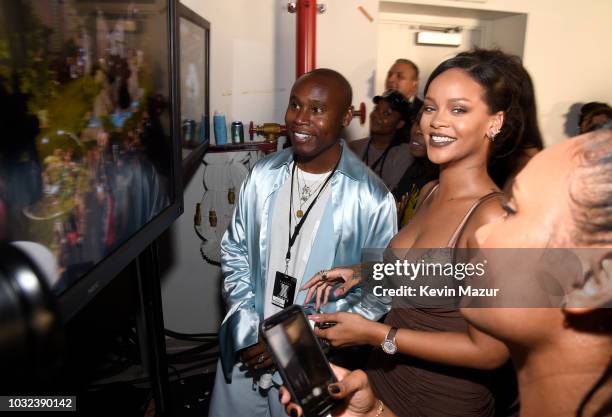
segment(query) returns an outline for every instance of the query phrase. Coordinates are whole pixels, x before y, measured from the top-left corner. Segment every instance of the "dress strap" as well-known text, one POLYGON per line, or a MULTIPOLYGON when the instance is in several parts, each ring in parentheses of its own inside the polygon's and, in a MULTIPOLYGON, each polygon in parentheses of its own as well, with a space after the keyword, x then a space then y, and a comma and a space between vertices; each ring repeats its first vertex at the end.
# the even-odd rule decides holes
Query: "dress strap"
POLYGON ((446 247, 455 248, 460 238, 467 223, 477 208, 483 203, 493 198, 504 196, 503 192, 495 191, 477 199, 467 212, 460 223, 450 239, 446 247))
POLYGON ((415 214, 416 212, 431 196, 436 190, 439 186, 439 181, 435 181, 436 183, 428 192, 424 198, 420 203, 415 206, 414 210, 415 214))

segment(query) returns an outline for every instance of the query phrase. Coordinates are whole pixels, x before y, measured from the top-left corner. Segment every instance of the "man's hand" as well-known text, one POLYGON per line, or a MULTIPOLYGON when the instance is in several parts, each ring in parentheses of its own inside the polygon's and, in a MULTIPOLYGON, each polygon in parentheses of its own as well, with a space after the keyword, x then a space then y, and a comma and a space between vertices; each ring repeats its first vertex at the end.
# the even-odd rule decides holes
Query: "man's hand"
POLYGON ((316 294, 315 307, 318 311, 322 304, 327 304, 332 290, 333 294, 336 298, 345 296, 353 287, 361 283, 361 265, 357 264, 350 267, 339 268, 335 268, 328 270, 319 272, 304 285, 302 286, 301 290, 308 290, 305 300, 305 304, 309 303, 316 294))
POLYGON ((273 363, 272 359, 266 348, 265 344, 260 336, 258 343, 240 351, 240 359, 249 369, 253 373, 272 367, 273 363))

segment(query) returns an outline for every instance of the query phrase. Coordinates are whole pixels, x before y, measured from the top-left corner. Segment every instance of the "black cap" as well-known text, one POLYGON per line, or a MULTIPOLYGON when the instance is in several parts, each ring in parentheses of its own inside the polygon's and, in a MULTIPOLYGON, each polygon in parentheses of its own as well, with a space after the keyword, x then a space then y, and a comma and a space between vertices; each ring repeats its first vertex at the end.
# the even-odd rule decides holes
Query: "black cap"
POLYGON ((399 112, 404 120, 410 120, 412 113, 412 105, 401 93, 396 90, 391 89, 386 91, 381 95, 375 96, 372 101, 377 104, 382 100, 387 101, 393 110, 399 112))

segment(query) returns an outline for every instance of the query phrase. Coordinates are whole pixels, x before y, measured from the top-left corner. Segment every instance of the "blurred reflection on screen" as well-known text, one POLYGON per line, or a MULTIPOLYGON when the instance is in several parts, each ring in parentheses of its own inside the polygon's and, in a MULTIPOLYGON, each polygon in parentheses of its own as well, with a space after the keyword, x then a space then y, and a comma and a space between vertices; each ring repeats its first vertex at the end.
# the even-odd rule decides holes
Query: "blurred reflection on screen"
POLYGON ((173 201, 169 183, 171 173, 172 153, 170 142, 170 128, 167 2, 153 0, 146 2, 59 0, 14 1, 0 2, 0 109, 0 192, 0 240, 37 242, 48 248, 56 259, 58 282, 54 291, 61 293, 135 233, 173 201))

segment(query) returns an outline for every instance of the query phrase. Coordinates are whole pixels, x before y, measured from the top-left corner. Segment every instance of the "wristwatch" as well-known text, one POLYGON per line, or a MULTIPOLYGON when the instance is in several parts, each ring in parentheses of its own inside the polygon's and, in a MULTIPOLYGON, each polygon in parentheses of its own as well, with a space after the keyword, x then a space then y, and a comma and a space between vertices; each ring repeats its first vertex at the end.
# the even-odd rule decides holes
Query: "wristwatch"
POLYGON ((381 344, 382 350, 386 353, 391 355, 397 353, 397 347, 396 343, 395 336, 398 330, 399 329, 395 327, 391 327, 386 336, 384 340, 381 344))

